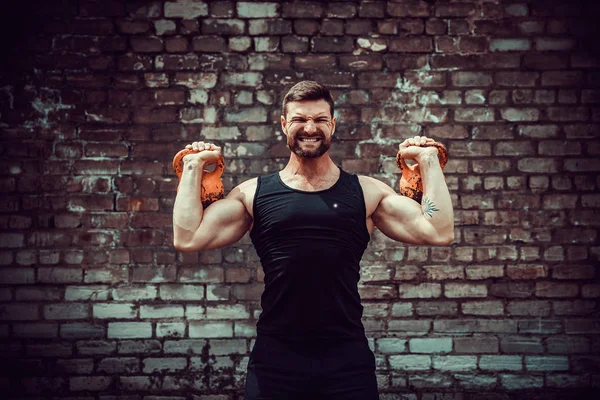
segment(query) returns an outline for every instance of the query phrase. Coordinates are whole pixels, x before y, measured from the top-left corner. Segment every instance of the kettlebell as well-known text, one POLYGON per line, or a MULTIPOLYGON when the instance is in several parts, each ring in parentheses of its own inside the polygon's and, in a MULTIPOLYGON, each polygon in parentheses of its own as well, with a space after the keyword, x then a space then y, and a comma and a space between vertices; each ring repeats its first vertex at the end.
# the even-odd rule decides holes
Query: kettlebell
MULTIPOLYGON (((201 184, 201 200, 203 208, 207 208, 211 204, 216 201, 224 198, 224 187, 221 179, 224 169, 224 159, 222 155, 216 160, 216 165, 213 171, 203 170, 203 174, 201 184)), ((174 157, 173 162, 173 167, 178 178, 180 180, 183 173, 183 159, 186 155, 199 152, 197 150, 189 149, 180 150, 174 157)), ((177 192, 179 189, 178 185, 177 192)))
MULTIPOLYGON (((396 162, 402 174, 399 184, 399 190, 402 195, 409 197, 420 203, 421 203, 423 192, 422 178, 420 174, 417 170, 418 164, 416 164, 409 166, 401 156, 399 150, 396 157, 396 162)), ((434 142, 422 145, 420 147, 428 147, 433 146, 438 149, 438 157, 442 171, 445 167, 448 160, 447 148, 441 143, 434 142)))

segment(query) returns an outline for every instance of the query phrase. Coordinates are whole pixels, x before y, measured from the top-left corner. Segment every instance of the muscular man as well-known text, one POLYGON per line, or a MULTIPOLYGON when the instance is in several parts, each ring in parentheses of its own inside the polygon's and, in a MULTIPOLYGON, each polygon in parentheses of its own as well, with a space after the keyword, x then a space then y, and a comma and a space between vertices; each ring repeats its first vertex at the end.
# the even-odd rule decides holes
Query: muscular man
POLYGON ((232 245, 249 231, 265 273, 265 288, 261 299, 262 311, 257 324, 257 336, 249 361, 245 388, 246 399, 283 399, 378 400, 374 355, 368 345, 361 319, 363 309, 357 287, 360 276, 359 264, 375 226, 393 240, 420 245, 447 245, 454 239, 453 212, 450 195, 438 160, 436 148, 419 146, 433 140, 421 135, 404 140, 399 147, 403 157, 418 162, 423 180, 423 207, 410 198, 399 195, 389 186, 374 178, 346 173, 333 163, 328 152, 336 125, 333 100, 327 88, 316 82, 304 81, 295 85, 285 96, 282 107, 281 125, 291 152, 288 164, 279 172, 246 181, 233 189, 227 196, 203 210, 199 196, 203 165, 217 161, 221 148, 211 143, 195 142, 185 147, 201 151, 184 157, 184 170, 174 207, 174 246, 181 251, 201 251, 232 245))

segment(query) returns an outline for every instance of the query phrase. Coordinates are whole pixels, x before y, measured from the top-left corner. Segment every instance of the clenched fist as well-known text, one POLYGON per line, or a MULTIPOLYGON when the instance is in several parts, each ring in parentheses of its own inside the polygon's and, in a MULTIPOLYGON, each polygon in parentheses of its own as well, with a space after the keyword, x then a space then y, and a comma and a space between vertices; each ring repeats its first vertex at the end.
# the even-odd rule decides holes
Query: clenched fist
POLYGON ((432 139, 425 136, 414 136, 413 138, 409 138, 403 141, 399 146, 399 152, 401 157, 407 159, 411 159, 416 161, 424 155, 438 155, 438 149, 431 145, 436 142, 432 139))
POLYGON ((192 152, 188 154, 183 157, 183 161, 184 165, 193 162, 198 162, 202 166, 217 163, 217 162, 221 156, 221 147, 214 145, 216 144, 201 141, 199 142, 194 142, 185 146, 185 150, 191 150, 192 152))

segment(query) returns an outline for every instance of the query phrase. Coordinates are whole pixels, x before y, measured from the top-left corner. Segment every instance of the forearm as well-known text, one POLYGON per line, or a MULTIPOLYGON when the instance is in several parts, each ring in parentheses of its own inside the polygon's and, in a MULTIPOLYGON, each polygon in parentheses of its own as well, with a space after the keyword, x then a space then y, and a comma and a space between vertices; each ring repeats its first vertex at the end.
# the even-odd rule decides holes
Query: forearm
POLYGON ((190 241, 199 227, 203 217, 203 209, 200 196, 202 173, 203 168, 196 162, 190 162, 184 166, 183 172, 174 204, 173 215, 174 243, 185 243, 190 241))
POLYGON ((423 188, 423 193, 421 207, 423 213, 423 217, 433 226, 440 236, 445 237, 453 237, 454 231, 454 219, 452 202, 450 195, 437 155, 431 154, 423 157, 419 162, 419 166, 422 178, 423 188))

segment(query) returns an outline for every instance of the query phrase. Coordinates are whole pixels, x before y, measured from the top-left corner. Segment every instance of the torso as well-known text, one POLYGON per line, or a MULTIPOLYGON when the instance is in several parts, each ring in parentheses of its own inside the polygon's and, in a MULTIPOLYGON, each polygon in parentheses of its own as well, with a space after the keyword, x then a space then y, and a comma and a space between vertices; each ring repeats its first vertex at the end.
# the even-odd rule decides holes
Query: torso
MULTIPOLYGON (((366 223, 369 234, 371 234, 374 228, 374 224, 372 220, 372 216, 381 200, 385 195, 375 183, 373 178, 359 175, 358 177, 363 193, 366 209, 366 223)), ((309 182, 300 178, 288 179, 281 177, 282 181, 288 186, 298 190, 309 191, 318 191, 327 189, 333 186, 339 178, 339 174, 333 179, 327 179, 317 182, 309 182)), ((241 193, 240 198, 253 221, 253 210, 254 196, 256 192, 258 179, 254 178, 240 184, 238 187, 241 193)), ((249 230, 253 229, 251 224, 249 230)))

